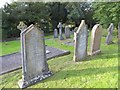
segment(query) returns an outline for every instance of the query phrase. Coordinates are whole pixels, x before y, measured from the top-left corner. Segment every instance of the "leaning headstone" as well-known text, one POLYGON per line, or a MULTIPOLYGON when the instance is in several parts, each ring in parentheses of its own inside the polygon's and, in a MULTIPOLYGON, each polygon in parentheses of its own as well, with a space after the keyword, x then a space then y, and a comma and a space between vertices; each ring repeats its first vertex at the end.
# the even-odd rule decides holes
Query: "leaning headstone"
POLYGON ((106 44, 108 45, 112 43, 113 43, 112 40, 112 35, 113 37, 112 33, 113 34, 114 27, 113 23, 111 23, 108 29, 108 34, 106 38, 106 44))
POLYGON ((120 45, 120 21, 118 24, 118 42, 120 45))
POLYGON ((65 26, 65 36, 66 38, 70 38, 70 30, 69 26, 65 26))
POLYGON ((58 30, 56 29, 54 29, 54 38, 58 38, 58 30))
POLYGON ((57 27, 59 28, 59 39, 62 40, 64 39, 62 35, 62 28, 63 26, 61 22, 60 21, 57 27))
POLYGON ((101 52, 100 47, 101 40, 102 30, 100 24, 96 24, 92 29, 91 38, 91 42, 90 51, 90 55, 94 55, 100 53, 101 52))
POLYGON ((84 59, 87 55, 87 46, 88 34, 87 36, 88 32, 87 34, 87 28, 85 22, 85 20, 82 20, 80 25, 77 31, 77 32, 74 33, 75 37, 74 35, 75 42, 74 49, 74 59, 73 57, 74 61, 79 61, 84 59))
MULTIPOLYGON (((21 30, 20 28, 21 32, 21 49, 22 65, 22 78, 18 83, 19 87, 21 88, 25 88, 29 86, 30 85, 35 84, 35 83, 44 79, 52 75, 52 74, 49 70, 48 65, 46 59, 45 45, 44 38, 44 34, 42 30, 40 30, 32 24, 33 25, 31 25, 27 28, 23 30, 23 29, 21 30)), ((19 29, 20 27, 18 26, 17 28, 19 29)))

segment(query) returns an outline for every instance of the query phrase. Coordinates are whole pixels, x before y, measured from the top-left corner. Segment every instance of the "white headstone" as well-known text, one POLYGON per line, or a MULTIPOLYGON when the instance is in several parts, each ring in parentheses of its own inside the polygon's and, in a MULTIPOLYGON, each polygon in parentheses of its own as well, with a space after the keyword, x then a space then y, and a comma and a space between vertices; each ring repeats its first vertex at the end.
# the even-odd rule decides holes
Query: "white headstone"
POLYGON ((74 49, 74 59, 73 57, 74 61, 79 61, 84 59, 87 55, 87 43, 88 37, 87 28, 84 20, 82 20, 80 25, 77 31, 77 32, 74 33, 75 37, 74 35, 75 42, 74 49))
POLYGON ((90 51, 90 55, 94 55, 100 53, 101 52, 100 47, 101 41, 102 29, 100 25, 101 24, 97 24, 92 28, 91 39, 91 44, 90 51))
POLYGON ((44 39, 44 35, 43 31, 39 29, 33 25, 30 25, 29 27, 24 30, 21 31, 21 48, 22 64, 22 81, 21 79, 18 83, 20 88, 25 88, 30 85, 42 80, 46 78, 47 77, 51 76, 52 74, 49 70, 46 57, 45 46, 44 39))

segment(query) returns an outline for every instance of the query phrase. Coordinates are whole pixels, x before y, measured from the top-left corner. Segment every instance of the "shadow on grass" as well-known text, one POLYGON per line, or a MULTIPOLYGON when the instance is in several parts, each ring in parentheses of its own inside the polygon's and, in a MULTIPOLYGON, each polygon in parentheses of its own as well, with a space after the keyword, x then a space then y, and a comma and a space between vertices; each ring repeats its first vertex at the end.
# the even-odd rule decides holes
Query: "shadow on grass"
POLYGON ((64 79, 72 77, 78 77, 85 76, 98 75, 111 72, 117 72, 118 68, 119 67, 116 66, 112 67, 108 67, 96 68, 92 68, 77 70, 71 70, 61 71, 54 74, 56 75, 54 75, 48 80, 46 81, 53 80, 51 81, 57 80, 64 79))
POLYGON ((99 59, 103 60, 102 59, 108 60, 114 58, 118 58, 118 54, 116 53, 106 54, 108 53, 99 53, 101 54, 91 56, 87 56, 85 60, 82 60, 82 62, 84 61, 97 60, 101 60, 99 59))

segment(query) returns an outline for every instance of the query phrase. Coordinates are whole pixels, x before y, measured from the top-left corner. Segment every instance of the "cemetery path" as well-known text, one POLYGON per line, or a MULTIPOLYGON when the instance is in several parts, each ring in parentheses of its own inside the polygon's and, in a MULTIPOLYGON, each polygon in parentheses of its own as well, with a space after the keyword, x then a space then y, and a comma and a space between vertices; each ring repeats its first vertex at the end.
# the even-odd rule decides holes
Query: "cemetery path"
MULTIPOLYGON (((21 53, 19 52, 15 53, 2 56, 0 56, 0 67, 1 65, 0 75, 3 74, 4 74, 11 71, 18 69, 20 69, 22 65, 21 53)), ((55 58, 56 57, 65 55, 70 54, 70 51, 61 50, 56 48, 46 46, 46 50, 47 50, 51 52, 46 54, 47 58, 47 60, 52 59, 50 58, 55 58)))

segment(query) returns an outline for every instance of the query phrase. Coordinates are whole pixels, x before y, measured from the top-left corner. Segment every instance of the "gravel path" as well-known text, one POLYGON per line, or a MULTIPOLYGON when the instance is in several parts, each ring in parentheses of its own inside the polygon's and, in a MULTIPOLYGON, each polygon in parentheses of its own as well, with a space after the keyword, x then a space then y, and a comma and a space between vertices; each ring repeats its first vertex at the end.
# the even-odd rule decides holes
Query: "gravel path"
MULTIPOLYGON (((21 58, 21 54, 18 52, 16 53, 10 54, 8 55, 0 56, 0 65, 2 66, 2 70, 0 71, 0 75, 3 74, 4 74, 11 71, 21 68, 22 62, 21 58)), ((46 49, 50 51, 51 52, 46 55, 47 56, 47 60, 52 59, 50 58, 55 58, 56 57, 65 55, 70 54, 70 51, 61 50, 56 48, 46 46, 46 49)))

